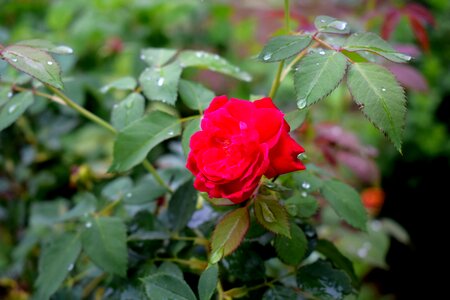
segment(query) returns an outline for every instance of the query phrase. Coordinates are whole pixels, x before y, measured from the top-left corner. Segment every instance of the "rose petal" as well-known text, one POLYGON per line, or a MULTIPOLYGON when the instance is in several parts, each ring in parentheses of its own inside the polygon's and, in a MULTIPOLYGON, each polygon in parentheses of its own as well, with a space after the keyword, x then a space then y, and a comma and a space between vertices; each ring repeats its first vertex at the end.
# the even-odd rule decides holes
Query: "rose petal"
POLYGON ((265 174, 266 177, 271 178, 283 174, 291 172, 305 169, 305 167, 301 161, 297 157, 299 154, 304 152, 304 150, 296 141, 291 138, 289 134, 285 132, 281 136, 274 148, 272 148, 269 154, 270 165, 268 169, 265 174))

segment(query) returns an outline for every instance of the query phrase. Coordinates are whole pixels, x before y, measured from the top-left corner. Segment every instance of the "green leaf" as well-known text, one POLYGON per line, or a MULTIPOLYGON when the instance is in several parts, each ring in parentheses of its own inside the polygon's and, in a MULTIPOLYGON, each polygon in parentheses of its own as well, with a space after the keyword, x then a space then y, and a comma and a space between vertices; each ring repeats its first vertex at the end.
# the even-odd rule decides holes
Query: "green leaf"
POLYGON ((322 193, 324 197, 339 216, 345 220, 349 224, 356 228, 363 230, 366 230, 367 214, 357 191, 350 186, 341 182, 334 180, 326 180, 322 188, 322 193))
POLYGON ((202 68, 221 73, 231 76, 244 81, 252 81, 251 75, 243 71, 238 67, 233 65, 223 58, 216 54, 212 54, 207 52, 201 51, 197 51, 187 50, 180 53, 179 58, 180 64, 184 67, 191 67, 202 68))
POLYGON ((406 107, 406 101, 404 91, 395 78, 393 74, 383 67, 372 63, 354 63, 349 70, 347 83, 355 102, 361 105, 363 112, 375 126, 387 135, 399 152, 401 152, 402 134, 405 123, 406 107))
POLYGON ((181 141, 182 145, 183 151, 187 158, 190 151, 190 140, 193 134, 198 131, 200 130, 200 122, 201 122, 200 118, 196 118, 196 119, 191 120, 187 125, 183 132, 181 141))
POLYGON ((88 218, 84 226, 85 227, 81 237, 84 250, 90 258, 95 264, 106 272, 116 274, 123 277, 126 275, 127 265, 127 260, 126 227, 122 220, 116 217, 100 217, 96 216, 88 218))
POLYGON ((345 56, 339 52, 328 50, 318 50, 320 51, 310 53, 301 60, 297 65, 294 74, 294 84, 298 108, 303 109, 322 99, 331 93, 339 84, 342 80, 346 71, 347 65, 347 60, 345 56))
POLYGON ((148 174, 140 179, 135 185, 129 192, 125 194, 124 203, 129 204, 138 205, 151 202, 163 195, 164 195, 167 190, 157 182, 151 174, 148 174))
POLYGON ((60 89, 64 88, 61 79, 60 68, 58 64, 48 53, 38 49, 19 45, 11 45, 3 49, 0 54, 9 64, 21 71, 26 73, 40 81, 60 89))
POLYGON ((366 51, 374 53, 384 57, 389 60, 400 63, 410 61, 411 57, 402 53, 397 52, 391 45, 376 34, 369 32, 364 33, 355 33, 350 36, 343 47, 343 49, 350 51, 366 51))
POLYGON ((30 92, 21 92, 23 93, 16 94, 3 105, 0 110, 0 131, 6 128, 16 121, 34 101, 33 94, 30 92))
POLYGON ((348 34, 350 31, 349 27, 347 22, 341 21, 331 17, 327 16, 317 16, 314 22, 314 24, 316 28, 319 32, 326 33, 348 34))
POLYGON ((292 265, 298 265, 302 260, 305 254, 308 247, 308 243, 305 235, 303 231, 300 227, 291 222, 290 231, 291 239, 281 235, 277 235, 275 239, 274 245, 277 252, 278 256, 281 260, 287 264, 292 265))
POLYGON ((234 210, 225 215, 216 226, 216 227, 211 238, 211 253, 210 263, 213 264, 219 261, 223 257, 228 255, 234 251, 239 246, 248 230, 250 223, 250 219, 247 207, 243 207, 234 210))
POLYGON ((196 189, 194 188, 192 180, 189 180, 179 187, 175 192, 171 198, 169 203, 168 212, 169 221, 171 225, 173 230, 177 232, 185 227, 191 218, 196 208, 198 193, 196 189))
POLYGON ((343 299, 352 292, 352 288, 350 278, 342 271, 333 269, 330 263, 323 260, 319 260, 311 264, 300 268, 297 274, 297 282, 300 289, 304 291, 309 292, 321 300, 338 300, 343 299))
POLYGON ((113 157, 113 163, 109 171, 112 172, 122 172, 130 169, 144 160, 150 150, 160 143, 168 139, 179 135, 181 131, 180 120, 173 116, 160 111, 153 111, 142 118, 131 124, 118 133, 114 144, 113 157))
POLYGON ((75 194, 74 201, 77 203, 75 207, 58 218, 59 221, 65 221, 75 219, 91 213, 95 212, 97 205, 97 200, 93 194, 87 192, 83 192, 76 195, 75 194))
POLYGON ((144 95, 149 99, 159 101, 170 104, 170 105, 174 105, 177 99, 178 85, 182 69, 178 63, 173 63, 162 67, 156 67, 146 68, 141 74, 139 78, 139 82, 142 87, 144 95))
POLYGON ((18 42, 14 45, 26 46, 37 49, 43 50, 43 51, 57 54, 64 55, 73 54, 73 49, 67 46, 63 45, 57 45, 51 42, 46 40, 37 39, 34 39, 30 40, 26 40, 18 42))
POLYGON ((101 90, 102 93, 106 93, 110 90, 112 89, 125 90, 133 90, 137 87, 137 82, 135 78, 128 76, 127 77, 123 77, 116 80, 102 87, 101 90))
POLYGON ((198 285, 198 289, 199 299, 202 300, 210 300, 214 293, 217 285, 218 279, 218 275, 219 269, 217 264, 212 264, 201 274, 198 285))
POLYGON ((357 285, 359 280, 356 275, 353 267, 353 263, 339 251, 333 243, 327 240, 317 240, 316 251, 320 252, 332 262, 335 267, 342 270, 346 272, 351 279, 353 286, 357 285))
POLYGON ((311 42, 312 38, 308 35, 298 36, 300 35, 286 35, 272 38, 264 47, 260 54, 259 54, 258 58, 264 62, 274 62, 286 59, 291 57, 295 55, 305 49, 311 42))
POLYGON ((319 207, 318 201, 314 197, 309 195, 305 192, 300 192, 296 191, 293 196, 286 200, 285 203, 286 209, 291 216, 297 216, 301 218, 308 218, 313 216, 317 211, 319 207))
POLYGON ((39 259, 39 275, 35 283, 37 289, 36 294, 36 299, 48 299, 60 286, 68 274, 73 268, 77 258, 81 250, 81 245, 78 234, 66 233, 53 240, 51 244, 43 249, 42 253, 39 259))
POLYGON ((254 210, 255 216, 258 222, 269 231, 286 236, 286 237, 291 238, 289 226, 288 216, 286 211, 284 207, 280 204, 278 200, 270 197, 260 195, 255 199, 254 206, 254 210))
POLYGON ((143 116, 145 108, 145 99, 141 94, 137 93, 132 93, 119 103, 114 105, 111 116, 111 122, 114 127, 120 131, 121 130, 130 124, 139 119, 143 116))
POLYGON ((160 265, 158 269, 158 273, 163 273, 175 276, 182 280, 184 279, 183 273, 181 269, 175 264, 171 262, 167 261, 165 261, 160 265))
POLYGON ((165 64, 176 54, 176 50, 172 49, 156 48, 149 48, 141 50, 141 54, 140 58, 144 61, 150 66, 161 66, 165 64))
POLYGON ((151 275, 145 278, 141 279, 144 285, 146 294, 149 300, 155 300, 168 299, 173 300, 197 300, 193 292, 187 283, 183 280, 175 276, 163 273, 156 273, 158 274, 151 275))
POLYGON ((298 296, 295 291, 291 288, 286 287, 284 286, 280 286, 276 285, 267 290, 264 294, 262 298, 262 300, 283 300, 294 299, 298 299, 298 296))
POLYGON ((309 169, 293 173, 293 177, 297 186, 299 190, 301 190, 309 192, 313 192, 317 191, 321 188, 323 184, 323 180, 310 171, 310 167, 307 168, 309 169))
POLYGON ((103 188, 101 193, 102 197, 110 201, 117 201, 121 199, 125 198, 126 194, 129 193, 133 186, 133 183, 130 177, 120 177, 116 179, 115 179, 110 182, 103 188))
POLYGON ((213 92, 202 85, 194 82, 181 79, 179 85, 179 93, 182 101, 190 108, 194 110, 202 111, 207 108, 212 100, 216 96, 213 92))
POLYGON ((301 126, 306 118, 307 112, 307 110, 296 110, 290 112, 285 115, 285 119, 288 124, 289 124, 291 132, 301 126))

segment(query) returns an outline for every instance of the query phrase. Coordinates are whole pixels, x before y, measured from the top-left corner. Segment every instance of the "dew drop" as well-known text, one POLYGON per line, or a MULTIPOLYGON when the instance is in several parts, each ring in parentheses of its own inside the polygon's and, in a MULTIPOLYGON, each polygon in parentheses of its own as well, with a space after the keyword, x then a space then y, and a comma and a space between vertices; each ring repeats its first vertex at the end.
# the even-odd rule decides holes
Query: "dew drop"
POLYGON ((316 63, 316 66, 319 66, 319 63, 316 63))
POLYGON ((61 54, 73 54, 73 49, 67 46, 59 46, 54 49, 59 52, 61 54))
POLYGON ((264 55, 263 58, 264 61, 268 61, 270 58, 271 60, 272 54, 270 53, 268 53, 264 55))
POLYGON ((17 106, 18 105, 11 105, 8 109, 8 113, 11 114, 16 110, 17 106))
POLYGON ((53 62, 51 61, 47 61, 48 66, 49 65, 53 65, 53 62))
POLYGON ((266 203, 262 202, 261 201, 262 214, 265 221, 269 223, 273 223, 276 219, 272 212, 266 203))
POLYGON ((302 193, 301 191, 301 196, 305 198, 306 196, 307 198, 307 194, 304 190, 302 193))
POLYGON ((305 108, 307 103, 306 104, 306 99, 300 99, 297 103, 298 108, 301 109, 305 108))
POLYGON ((128 101, 126 104, 126 107, 129 109, 133 107, 133 102, 132 101, 128 101))
POLYGON ((362 247, 357 250, 357 255, 361 258, 365 258, 368 254, 369 251, 371 247, 371 244, 367 242, 365 242, 362 246, 362 247))
POLYGON ((118 104, 114 104, 113 107, 113 109, 116 109, 120 106, 118 104))
POLYGON ((330 24, 330 27, 332 27, 338 30, 344 30, 347 26, 347 22, 339 21, 335 21, 330 24))
POLYGON ((74 268, 74 264, 70 264, 67 269, 69 272, 73 270, 74 268))
POLYGON ((298 159, 302 161, 306 161, 308 158, 306 154, 304 153, 302 153, 298 155, 297 158, 298 159))
POLYGON ((370 226, 372 230, 378 232, 376 231, 380 231, 382 227, 382 223, 380 221, 376 220, 375 220, 373 221, 372 221, 370 226))
POLYGON ((11 61, 16 62, 19 60, 16 58, 12 58, 11 61))
POLYGON ((126 198, 131 198, 132 197, 132 193, 130 192, 126 194, 126 198))
POLYGON ((309 189, 311 187, 310 183, 306 182, 303 182, 302 184, 302 188, 307 189, 309 189))
POLYGON ((140 57, 141 60, 145 60, 146 58, 147 57, 143 54, 141 54, 140 57))
POLYGON ((11 90, 10 92, 8 92, 7 96, 8 98, 12 98, 14 94, 11 90))
POLYGON ((196 57, 201 58, 205 55, 204 54, 203 52, 196 52, 196 57))
POLYGON ((162 77, 161 76, 158 80, 157 84, 158 86, 162 86, 164 83, 165 79, 162 77))
MULTIPOLYGON (((169 136, 173 136, 174 135, 174 131, 172 130, 171 129, 168 133, 169 136)), ((163 100, 163 102, 164 102, 164 101, 163 100)))
POLYGON ((386 91, 386 88, 384 88, 380 89, 384 92, 386 91))
POLYGON ((318 52, 320 55, 324 55, 325 53, 325 51, 321 50, 318 52))
POLYGON ((321 23, 325 23, 327 21, 323 19, 320 20, 321 23))
POLYGON ((91 222, 87 222, 85 225, 86 228, 91 228, 92 227, 92 223, 91 222))

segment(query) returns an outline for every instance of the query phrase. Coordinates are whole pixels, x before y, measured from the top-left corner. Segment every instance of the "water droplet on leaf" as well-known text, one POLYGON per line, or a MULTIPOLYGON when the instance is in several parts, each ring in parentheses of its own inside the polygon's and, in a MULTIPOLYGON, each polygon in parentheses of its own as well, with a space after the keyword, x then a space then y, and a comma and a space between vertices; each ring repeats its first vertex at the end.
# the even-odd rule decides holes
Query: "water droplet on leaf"
POLYGON ((74 268, 74 264, 70 264, 67 269, 69 272, 73 270, 74 268))
POLYGON ((61 54, 73 54, 73 49, 67 46, 66 46, 62 45, 64 46, 59 46, 54 49, 59 52, 61 54))
POLYGON ((333 22, 329 25, 329 26, 334 28, 338 30, 344 30, 347 26, 347 22, 339 21, 335 21, 333 22))
POLYGON ((141 60, 145 60, 146 56, 143 54, 141 54, 140 57, 141 60))
POLYGON ((158 86, 162 86, 164 83, 165 80, 162 76, 160 79, 159 77, 157 84, 158 86))
POLYGON ((380 89, 384 92, 385 90, 386 92, 386 88, 385 88, 380 89))
POLYGON ((265 61, 269 60, 272 56, 272 54, 270 53, 268 53, 263 56, 263 60, 265 61))
POLYGON ((302 161, 306 161, 308 158, 306 154, 304 153, 302 153, 298 155, 297 158, 298 159, 302 161))
POLYGON ((306 196, 307 198, 307 194, 304 190, 302 193, 301 191, 301 196, 305 198, 306 196))
POLYGON ((269 223, 273 223, 276 220, 275 217, 270 209, 266 203, 262 202, 261 201, 262 214, 265 221, 269 223))
POLYGON ((13 58, 11 59, 13 62, 17 62, 19 60, 17 58, 13 58))
POLYGON ((305 108, 307 104, 306 99, 300 99, 297 103, 298 108, 301 109, 305 108))
POLYGON ((12 98, 14 94, 11 90, 10 92, 8 92, 7 96, 8 98, 12 98))
POLYGON ((92 223, 91 222, 87 222, 85 225, 86 228, 91 228, 92 227, 92 223))
POLYGON ((320 55, 324 55, 325 53, 325 51, 321 50, 319 52, 320 55))
POLYGON ((320 20, 321 23, 325 23, 327 21, 323 19, 320 20))
POLYGON ((132 193, 130 192, 126 194, 127 199, 128 198, 131 198, 132 197, 132 193))
POLYGON ((171 129, 168 133, 169 136, 173 136, 174 135, 174 131, 172 130, 171 129))
POLYGON ((53 65, 53 62, 51 61, 47 61, 48 66, 49 65, 53 65))
POLYGON ((8 109, 8 113, 11 114, 16 110, 17 106, 18 105, 11 105, 8 109))
POLYGON ((302 184, 302 188, 307 189, 309 189, 311 187, 310 183, 306 182, 303 182, 302 184))

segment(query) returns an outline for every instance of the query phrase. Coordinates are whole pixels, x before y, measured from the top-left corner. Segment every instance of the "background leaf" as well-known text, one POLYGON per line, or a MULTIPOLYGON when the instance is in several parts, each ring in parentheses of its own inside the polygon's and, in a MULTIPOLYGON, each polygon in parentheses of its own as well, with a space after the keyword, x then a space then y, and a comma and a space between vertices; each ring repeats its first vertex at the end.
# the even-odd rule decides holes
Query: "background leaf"
POLYGON ((68 54, 72 54, 73 53, 73 49, 67 46, 63 45, 57 45, 51 42, 46 40, 37 39, 33 39, 31 40, 25 40, 17 42, 15 45, 27 46, 32 48, 39 49, 44 51, 62 55, 68 54))
POLYGON ((31 92, 23 92, 15 95, 4 104, 0 109, 0 131, 6 128, 16 121, 26 110, 34 101, 33 96, 31 92))
POLYGON ((158 273, 160 274, 155 274, 142 279, 148 299, 153 300, 169 299, 174 300, 197 300, 194 294, 187 283, 183 280, 175 276, 163 273, 158 273))
POLYGON ((140 58, 144 61, 150 66, 161 66, 165 64, 176 54, 176 50, 172 49, 156 48, 148 48, 141 50, 141 53, 140 58))
POLYGON ((290 232, 291 238, 287 238, 286 236, 276 235, 274 245, 277 252, 279 258, 284 262, 290 265, 298 265, 302 260, 305 254, 308 247, 308 243, 305 235, 303 231, 300 227, 293 223, 291 223, 290 228, 290 232))
POLYGON ((202 300, 210 300, 213 295, 216 289, 217 284, 218 280, 218 275, 219 269, 217 264, 212 264, 201 274, 198 285, 198 289, 199 299, 202 300))
POLYGON ((135 78, 130 76, 126 76, 128 77, 123 77, 113 81, 110 83, 102 87, 101 90, 102 93, 105 93, 112 89, 125 90, 133 90, 137 87, 137 82, 135 78))
POLYGON ((254 206, 254 210, 255 216, 259 223, 268 230, 274 232, 274 233, 283 235, 291 239, 290 233, 288 217, 287 213, 284 207, 280 204, 278 200, 274 198, 259 195, 259 196, 255 198, 254 206))
POLYGON ((159 101, 170 104, 170 105, 174 105, 177 99, 178 85, 182 69, 178 63, 173 63, 162 67, 158 67, 146 68, 141 74, 139 78, 139 82, 142 87, 144 95, 149 99, 159 101))
POLYGON ((207 108, 212 100, 216 96, 213 92, 202 85, 191 81, 181 79, 179 85, 179 92, 181 100, 190 108, 194 110, 201 111, 207 108))
POLYGON ((212 54, 207 52, 201 51, 197 51, 188 50, 180 52, 179 59, 180 63, 184 68, 189 67, 193 67, 202 68, 221 73, 231 76, 244 81, 251 81, 251 76, 247 72, 243 71, 238 67, 233 65, 223 58, 216 54, 212 54))
POLYGON ((311 36, 306 35, 302 36, 296 35, 286 35, 272 38, 264 47, 258 57, 261 61, 266 62, 274 62, 289 58, 295 55, 305 49, 310 44, 312 39, 311 36))
POLYGON ((174 231, 178 231, 184 228, 187 224, 191 218, 195 210, 198 196, 198 191, 194 188, 192 180, 189 180, 178 188, 173 195, 170 200, 168 210, 168 215, 170 223, 174 231))
POLYGON ((145 99, 141 94, 137 93, 132 93, 119 103, 114 105, 111 116, 111 122, 114 127, 120 131, 121 130, 130 124, 139 119, 143 116, 145 108, 145 99))
POLYGON ((362 111, 374 125, 387 135, 397 149, 401 152, 402 135, 405 122, 406 108, 406 101, 404 91, 390 72, 381 66, 369 63, 356 63, 350 66, 348 77, 348 86, 355 102, 362 105, 362 111))
POLYGON ((343 48, 349 51, 367 51, 372 52, 384 57, 389 60, 400 63, 405 62, 411 60, 411 57, 397 51, 388 43, 376 34, 369 32, 362 33, 355 33, 350 36, 347 40, 343 48))
POLYGON ((210 263, 212 264, 217 262, 223 257, 228 255, 234 251, 239 246, 248 230, 250 223, 249 213, 246 207, 242 207, 234 210, 225 215, 216 226, 216 227, 211 238, 211 253, 210 263))
POLYGON ((39 275, 35 283, 37 289, 36 294, 36 299, 48 299, 57 290, 68 274, 73 268, 76 260, 81 250, 81 245, 78 234, 66 233, 54 239, 52 243, 43 249, 42 253, 39 260, 39 275))
POLYGON ((264 293, 262 300, 281 300, 294 299, 298 299, 298 297, 295 291, 291 288, 290 288, 283 286, 273 286, 264 293))
POLYGON ((84 225, 85 227, 81 237, 84 250, 94 263, 108 273, 116 274, 122 277, 126 275, 127 266, 127 262, 126 227, 121 218, 113 217, 100 217, 96 216, 88 218, 84 225))
POLYGON ((328 50, 320 50, 317 52, 311 52, 300 61, 295 68, 294 77, 294 84, 298 108, 302 109, 322 99, 332 92, 339 84, 343 78, 347 67, 347 60, 345 56, 339 52, 328 50))
POLYGON ((5 58, 7 62, 19 70, 28 74, 40 81, 61 89, 63 88, 63 84, 61 80, 60 69, 58 63, 47 53, 39 49, 18 45, 6 46, 1 52, 1 56, 5 58))
POLYGON ((172 115, 159 111, 153 111, 147 115, 126 127, 126 128, 117 135, 114 145, 113 159, 113 163, 109 170, 112 172, 119 172, 126 171, 143 161, 150 150, 163 141, 173 137, 179 135, 181 131, 180 121, 172 115))
POLYGON ((183 132, 181 141, 184 154, 187 157, 190 151, 190 140, 193 134, 198 131, 200 130, 200 121, 201 123, 200 117, 189 122, 183 132))
POLYGON ((319 260, 311 264, 300 268, 297 274, 297 282, 300 289, 309 292, 320 299, 327 300, 337 300, 344 299, 346 295, 350 294, 352 290, 350 279, 344 271, 333 269, 330 263, 323 260, 319 260))
POLYGON ((349 224, 358 229, 365 230, 367 221, 367 214, 357 191, 350 186, 341 182, 334 180, 326 180, 321 190, 324 197, 338 215, 342 218, 349 224))

